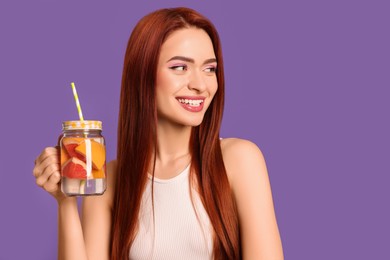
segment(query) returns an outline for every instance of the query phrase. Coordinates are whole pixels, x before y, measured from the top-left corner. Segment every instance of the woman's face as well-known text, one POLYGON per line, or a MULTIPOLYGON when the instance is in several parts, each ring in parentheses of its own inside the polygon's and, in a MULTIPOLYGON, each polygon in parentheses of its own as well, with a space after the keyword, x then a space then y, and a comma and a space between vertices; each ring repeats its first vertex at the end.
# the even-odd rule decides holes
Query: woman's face
POLYGON ((156 90, 156 97, 158 117, 159 123, 170 123, 189 126, 196 126, 202 123, 204 115, 212 100, 217 90, 218 86, 216 72, 217 63, 211 39, 205 31, 197 28, 188 28, 178 30, 172 33, 163 44, 161 48, 157 69, 156 90))

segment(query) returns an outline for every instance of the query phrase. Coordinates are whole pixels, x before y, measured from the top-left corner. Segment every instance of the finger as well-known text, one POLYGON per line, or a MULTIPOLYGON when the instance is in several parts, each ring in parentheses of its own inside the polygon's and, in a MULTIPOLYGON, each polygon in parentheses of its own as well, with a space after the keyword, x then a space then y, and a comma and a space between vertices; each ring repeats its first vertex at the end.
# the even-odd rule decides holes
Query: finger
POLYGON ((61 178, 60 173, 57 171, 50 175, 50 176, 43 186, 44 189, 49 192, 52 193, 56 192, 58 189, 61 178))
POLYGON ((58 151, 56 150, 49 150, 51 151, 46 151, 44 156, 41 156, 38 160, 36 165, 33 170, 33 176, 37 178, 49 164, 59 164, 58 151))
POLYGON ((59 172, 59 164, 49 164, 36 179, 36 181, 37 185, 43 187, 50 177, 50 176, 56 172, 59 172))
POLYGON ((51 155, 51 156, 45 158, 44 161, 42 161, 35 166, 33 170, 33 174, 35 178, 36 178, 42 175, 46 167, 47 168, 49 165, 54 164, 59 164, 57 157, 55 155, 51 155))
POLYGON ((35 166, 33 169, 33 175, 35 178, 39 176, 41 172, 41 168, 38 164, 38 166, 35 166))
POLYGON ((46 147, 38 157, 36 158, 35 163, 38 164, 39 164, 47 157, 54 154, 58 154, 58 149, 55 147, 46 147))

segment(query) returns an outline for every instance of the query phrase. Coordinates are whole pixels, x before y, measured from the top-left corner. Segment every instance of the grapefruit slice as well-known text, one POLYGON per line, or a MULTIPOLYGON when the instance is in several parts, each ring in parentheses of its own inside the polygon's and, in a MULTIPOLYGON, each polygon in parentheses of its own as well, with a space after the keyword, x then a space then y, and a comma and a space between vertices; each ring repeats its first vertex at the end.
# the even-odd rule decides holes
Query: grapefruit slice
POLYGON ((86 165, 84 162, 74 157, 73 157, 67 161, 62 167, 62 176, 74 179, 86 179, 87 176, 86 165))
MULTIPOLYGON (((101 170, 105 163, 106 152, 105 147, 104 145, 97 142, 93 140, 90 140, 91 146, 91 153, 92 165, 95 170, 101 170)), ((84 158, 86 158, 87 154, 87 150, 86 152, 87 147, 86 142, 82 142, 81 144, 77 146, 74 150, 80 155, 84 158)))
POLYGON ((70 137, 64 137, 62 141, 63 146, 70 157, 75 157, 81 159, 79 160, 83 160, 83 157, 78 154, 75 150, 75 148, 81 144, 83 141, 84 143, 84 138, 70 137))

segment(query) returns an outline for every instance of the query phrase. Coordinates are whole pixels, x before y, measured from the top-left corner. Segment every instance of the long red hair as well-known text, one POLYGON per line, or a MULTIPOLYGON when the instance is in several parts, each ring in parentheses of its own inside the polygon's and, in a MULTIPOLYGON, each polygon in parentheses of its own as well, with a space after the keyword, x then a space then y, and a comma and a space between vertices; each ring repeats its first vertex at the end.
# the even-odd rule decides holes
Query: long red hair
POLYGON ((118 129, 117 171, 115 193, 112 216, 112 230, 111 259, 127 259, 130 248, 137 232, 138 218, 142 196, 147 182, 147 171, 151 161, 154 157, 154 151, 157 141, 156 129, 157 119, 155 92, 157 65, 162 44, 171 33, 177 30, 190 27, 202 28, 208 34, 212 41, 218 65, 217 73, 218 89, 205 115, 201 125, 193 128, 190 141, 191 163, 191 184, 196 184, 201 199, 210 219, 214 231, 213 246, 214 259, 240 259, 241 255, 238 220, 237 213, 222 157, 219 135, 224 103, 224 73, 221 46, 218 34, 214 26, 208 19, 191 9, 185 8, 171 8, 158 10, 142 18, 133 30, 129 40, 125 56, 122 80, 118 129))

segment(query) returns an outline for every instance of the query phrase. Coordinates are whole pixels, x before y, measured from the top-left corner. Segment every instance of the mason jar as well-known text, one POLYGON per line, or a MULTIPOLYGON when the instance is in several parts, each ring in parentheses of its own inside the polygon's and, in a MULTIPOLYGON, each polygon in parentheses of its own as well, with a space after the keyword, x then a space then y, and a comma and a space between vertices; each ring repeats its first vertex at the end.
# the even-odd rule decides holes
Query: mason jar
POLYGON ((62 125, 62 136, 60 140, 61 187, 63 193, 70 196, 102 195, 106 189, 106 154, 105 141, 102 135, 102 121, 88 121, 65 121, 62 125))

